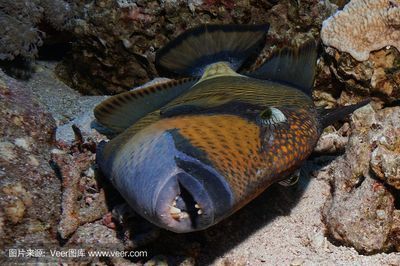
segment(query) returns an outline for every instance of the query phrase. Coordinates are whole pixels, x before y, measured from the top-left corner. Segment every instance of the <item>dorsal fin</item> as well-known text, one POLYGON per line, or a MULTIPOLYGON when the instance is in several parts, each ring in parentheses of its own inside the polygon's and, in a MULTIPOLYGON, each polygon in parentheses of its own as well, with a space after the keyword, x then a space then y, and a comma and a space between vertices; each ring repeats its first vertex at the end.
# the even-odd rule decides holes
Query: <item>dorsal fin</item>
POLYGON ((246 73, 246 75, 256 78, 281 82, 294 86, 309 95, 311 95, 311 90, 313 85, 315 73, 315 69, 317 57, 317 45, 314 39, 311 39, 300 46, 296 48, 290 48, 286 47, 282 49, 275 51, 271 58, 263 64, 256 70, 250 73, 246 73))
POLYGON ((190 76, 201 76, 206 66, 216 62, 225 61, 229 63, 230 67, 234 70, 239 69, 246 59, 255 53, 258 53, 264 42, 269 26, 268 24, 260 25, 215 25, 205 24, 184 32, 161 49, 157 51, 156 58, 156 66, 159 71, 177 75, 190 76))
POLYGON ((117 133, 121 132, 130 126, 138 120, 149 113, 155 111, 163 106, 192 87, 198 79, 194 78, 185 78, 178 80, 172 80, 146 87, 136 89, 113 96, 107 99, 95 107, 94 114, 99 123, 117 133))

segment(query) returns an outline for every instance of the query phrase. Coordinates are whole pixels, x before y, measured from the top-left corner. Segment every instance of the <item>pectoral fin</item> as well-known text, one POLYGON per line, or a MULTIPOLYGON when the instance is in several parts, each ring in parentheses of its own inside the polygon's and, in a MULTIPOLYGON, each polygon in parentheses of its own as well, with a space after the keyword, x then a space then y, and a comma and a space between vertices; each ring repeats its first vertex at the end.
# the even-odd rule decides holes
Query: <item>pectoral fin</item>
POLYGON ((287 187, 295 185, 299 180, 300 176, 300 169, 297 169, 292 175, 286 179, 283 180, 277 183, 280 184, 282 186, 287 187))

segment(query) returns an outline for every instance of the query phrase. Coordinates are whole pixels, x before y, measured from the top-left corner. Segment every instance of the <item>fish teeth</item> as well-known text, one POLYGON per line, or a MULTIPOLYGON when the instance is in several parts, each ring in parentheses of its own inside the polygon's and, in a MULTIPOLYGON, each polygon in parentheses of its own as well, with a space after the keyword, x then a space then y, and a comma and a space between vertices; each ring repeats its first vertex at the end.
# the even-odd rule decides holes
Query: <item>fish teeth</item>
POLYGON ((189 214, 186 212, 182 212, 180 215, 180 219, 182 219, 189 218, 189 214))
POLYGON ((200 205, 196 203, 195 206, 196 209, 198 209, 197 212, 198 215, 200 215, 204 212, 203 211, 200 206, 200 205))
POLYGON ((180 214, 171 214, 172 218, 176 220, 179 220, 180 218, 180 214))
POLYGON ((180 220, 184 219, 189 218, 189 214, 187 212, 183 211, 180 209, 173 206, 170 206, 170 215, 171 215, 173 219, 178 220, 180 220))
POLYGON ((170 213, 173 214, 178 214, 182 212, 180 209, 173 206, 171 206, 170 209, 170 213))

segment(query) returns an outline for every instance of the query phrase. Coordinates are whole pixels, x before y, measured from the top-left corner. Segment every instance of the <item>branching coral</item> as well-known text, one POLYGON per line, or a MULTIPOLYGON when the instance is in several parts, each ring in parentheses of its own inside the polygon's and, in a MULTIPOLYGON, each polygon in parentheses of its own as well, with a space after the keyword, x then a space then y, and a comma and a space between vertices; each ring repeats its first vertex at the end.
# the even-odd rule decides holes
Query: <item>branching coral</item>
POLYGON ((8 59, 12 60, 16 56, 20 55, 23 57, 29 58, 34 56, 38 53, 37 47, 41 46, 43 42, 42 41, 44 34, 36 28, 29 24, 24 22, 4 13, 0 13, 0 60, 8 59))
POLYGON ((35 0, 31 1, 25 0, 16 0, 12 1, 6 0, 0 0, 0 61, 5 59, 12 60, 17 56, 21 56, 25 58, 32 58, 36 56, 38 51, 38 47, 42 45, 45 33, 39 30, 37 26, 40 22, 45 21, 58 30, 64 30, 69 28, 73 17, 72 2, 68 2, 60 0, 35 0))
POLYGON ((395 46, 400 52, 400 0, 353 0, 345 6, 343 10, 338 12, 324 22, 321 32, 321 37, 325 45, 334 47, 340 51, 350 53, 356 60, 361 61, 367 60, 371 51, 377 50, 387 46, 395 46))

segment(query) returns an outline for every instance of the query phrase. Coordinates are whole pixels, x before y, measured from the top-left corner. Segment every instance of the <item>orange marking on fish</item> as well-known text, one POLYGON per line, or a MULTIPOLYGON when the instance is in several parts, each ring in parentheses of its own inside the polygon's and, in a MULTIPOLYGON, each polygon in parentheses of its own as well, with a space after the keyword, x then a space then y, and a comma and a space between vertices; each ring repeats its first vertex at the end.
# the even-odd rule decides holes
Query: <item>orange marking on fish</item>
MULTIPOLYGON (((262 149, 261 129, 257 124, 239 116, 219 114, 221 115, 195 115, 179 116, 160 120, 154 126, 163 131, 174 129, 178 129, 180 134, 195 147, 205 152, 213 167, 225 177, 237 199, 235 209, 239 209, 254 197, 249 198, 249 194, 256 196, 260 187, 265 187, 266 182, 273 182, 273 179, 264 177, 271 174, 280 175, 304 159, 309 154, 305 153, 307 147, 301 147, 309 144, 308 137, 299 128, 298 123, 302 123, 301 119, 308 119, 299 115, 298 120, 288 117, 289 128, 274 131, 273 142, 267 145, 267 150, 262 149)), ((310 125, 307 130, 317 136, 315 125, 310 125)))

